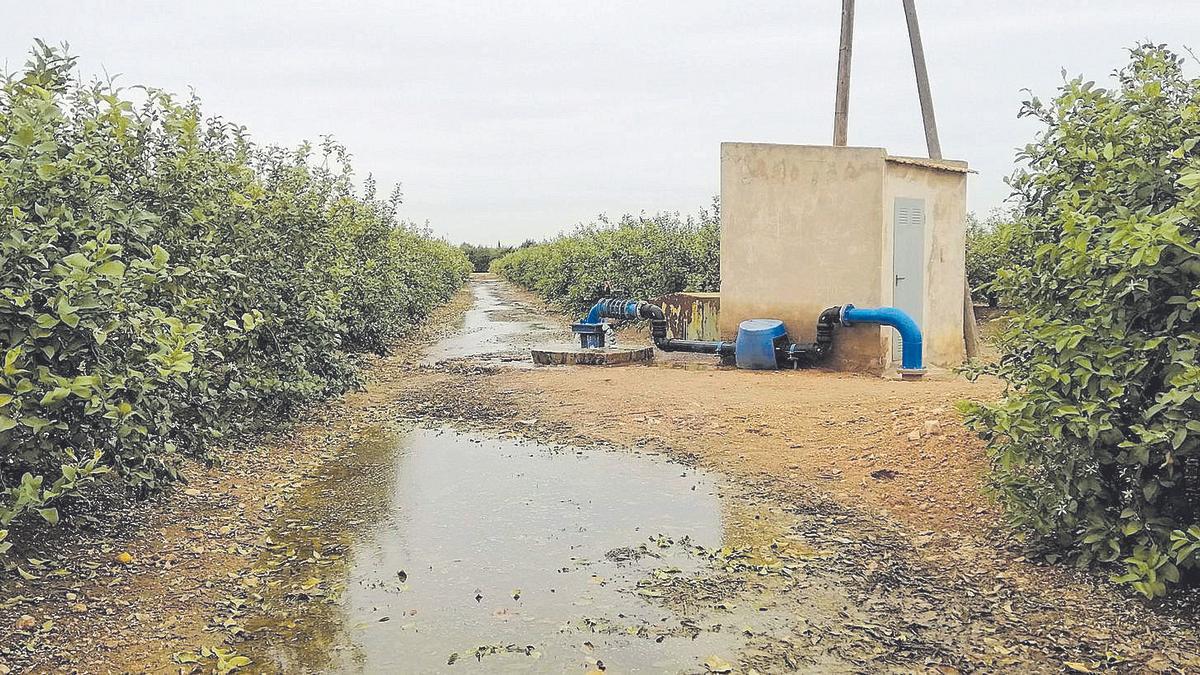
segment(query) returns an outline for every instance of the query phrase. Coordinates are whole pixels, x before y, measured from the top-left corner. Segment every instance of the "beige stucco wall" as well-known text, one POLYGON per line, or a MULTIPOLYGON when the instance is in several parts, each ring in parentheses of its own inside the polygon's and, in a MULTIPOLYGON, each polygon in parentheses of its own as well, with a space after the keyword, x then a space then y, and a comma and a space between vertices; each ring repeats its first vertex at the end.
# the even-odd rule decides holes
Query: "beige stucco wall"
MULTIPOLYGON (((734 339, 739 322, 751 318, 775 318, 783 320, 793 340, 811 342, 815 337, 816 318, 824 308, 849 302, 865 306, 878 306, 881 296, 879 268, 882 251, 884 149, 766 144, 724 143, 721 147, 721 304, 720 331, 724 339, 734 339)), ((844 329, 836 342, 832 361, 844 367, 879 370, 884 349, 878 329, 866 326, 844 329)))
MULTIPOLYGON (((946 162, 954 171, 889 161, 885 149, 742 143, 724 143, 721 147, 721 308, 719 326, 722 339, 734 339, 739 322, 751 318, 783 319, 793 340, 807 342, 814 338, 816 318, 824 308, 849 302, 864 308, 892 304, 892 203, 898 195, 926 200, 926 231, 925 353, 928 364, 949 365, 962 361, 962 291, 964 279, 965 164, 946 162)), ((833 367, 879 372, 891 365, 891 330, 870 326, 840 327, 830 363, 833 367)))
MULTIPOLYGON (((924 199, 926 214, 925 241, 925 280, 922 330, 926 365, 952 367, 961 364, 965 357, 963 337, 963 299, 965 283, 965 261, 966 173, 904 163, 904 157, 885 161, 883 257, 883 279, 892 279, 893 204, 896 197, 924 199)), ((883 304, 892 304, 892 284, 884 284, 883 304)), ((884 331, 890 347, 893 331, 884 331)), ((949 166, 966 166, 961 162, 943 162, 949 166)))

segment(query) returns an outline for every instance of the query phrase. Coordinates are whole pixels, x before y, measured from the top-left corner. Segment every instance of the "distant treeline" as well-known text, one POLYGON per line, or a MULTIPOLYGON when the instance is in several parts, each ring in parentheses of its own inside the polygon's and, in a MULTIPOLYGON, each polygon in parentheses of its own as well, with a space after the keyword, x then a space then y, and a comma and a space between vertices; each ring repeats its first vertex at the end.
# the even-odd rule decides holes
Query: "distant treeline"
POLYGON ((660 213, 653 215, 626 215, 614 222, 602 217, 590 224, 577 226, 572 232, 535 244, 527 245, 494 260, 491 265, 492 271, 536 292, 548 300, 570 308, 584 308, 608 289, 625 291, 636 297, 653 297, 679 291, 715 291, 719 289, 719 253, 720 233, 718 201, 714 200, 712 209, 685 216, 678 213, 660 213))
POLYGON ((477 245, 466 243, 461 244, 460 248, 471 264, 475 272, 488 272, 492 261, 504 256, 520 248, 530 247, 536 243, 530 238, 518 246, 503 246, 498 242, 495 246, 477 245))

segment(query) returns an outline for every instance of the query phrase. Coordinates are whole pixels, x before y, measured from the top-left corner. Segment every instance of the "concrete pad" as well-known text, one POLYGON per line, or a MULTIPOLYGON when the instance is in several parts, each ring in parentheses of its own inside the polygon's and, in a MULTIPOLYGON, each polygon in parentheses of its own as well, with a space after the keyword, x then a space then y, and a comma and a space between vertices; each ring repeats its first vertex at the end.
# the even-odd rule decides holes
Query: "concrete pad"
POLYGON ((626 348, 618 347, 586 348, 566 346, 549 346, 532 349, 533 363, 541 365, 619 365, 649 361, 653 359, 654 347, 626 348))

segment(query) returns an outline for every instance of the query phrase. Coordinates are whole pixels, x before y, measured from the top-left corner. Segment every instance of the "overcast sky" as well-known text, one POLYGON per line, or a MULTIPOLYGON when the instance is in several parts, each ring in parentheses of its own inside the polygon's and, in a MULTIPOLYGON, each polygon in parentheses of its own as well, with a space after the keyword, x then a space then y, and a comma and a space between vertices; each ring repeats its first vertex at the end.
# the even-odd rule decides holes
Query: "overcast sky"
MULTIPOLYGON (((208 112, 245 124, 259 141, 292 145, 330 132, 351 148, 359 173, 373 172, 383 187, 401 182, 405 195, 404 218, 430 222, 435 231, 455 241, 492 242, 547 236, 598 214, 666 210, 695 211, 719 191, 719 142, 732 141, 824 144, 830 142, 841 0, 716 1, 588 0, 327 2, 40 0, 9 3, 0 26, 0 63, 18 69, 33 38, 69 42, 85 74, 120 73, 123 84, 147 84, 179 92, 194 87, 208 112)), ((1125 48, 1144 38, 1182 48, 1200 42, 1200 1, 917 0, 944 155, 970 161, 969 208, 983 214, 1003 201, 1016 147, 1029 141, 1036 127, 1015 117, 1025 87, 1047 98, 1061 81, 1060 69, 1101 81, 1126 60, 1125 48)), ((923 155, 925 146, 900 0, 858 0, 849 131, 850 145, 884 146, 894 154, 923 155)))

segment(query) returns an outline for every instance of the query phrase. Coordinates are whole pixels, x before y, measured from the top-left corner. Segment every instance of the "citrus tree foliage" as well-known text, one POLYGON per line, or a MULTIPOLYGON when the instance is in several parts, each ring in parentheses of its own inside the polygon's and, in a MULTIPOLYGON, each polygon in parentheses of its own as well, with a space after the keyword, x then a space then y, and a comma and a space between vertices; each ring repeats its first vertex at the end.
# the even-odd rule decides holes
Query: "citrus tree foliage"
POLYGON ((1066 83, 1051 103, 1030 100, 1021 111, 1045 127, 1020 156, 1027 165, 1012 181, 1024 205, 1022 236, 1032 255, 1027 265, 1000 270, 995 287, 1020 307, 1000 341, 1003 356, 995 370, 1010 386, 1002 401, 973 409, 969 419, 990 440, 995 483, 1013 521, 1056 554, 1064 553, 1081 562, 1122 562, 1127 571, 1116 578, 1153 597, 1196 569, 1200 527, 1200 295, 1200 80, 1185 77, 1182 60, 1162 46, 1144 45, 1132 50, 1131 62, 1115 74, 1116 86, 1108 90, 1077 78, 1066 83))
POLYGON ((515 250, 515 246, 502 246, 498 242, 496 246, 476 245, 464 243, 459 246, 471 263, 475 272, 489 272, 491 262, 515 250))
POLYGON ((1027 245, 1028 238, 1021 231, 1023 221, 1012 214, 996 210, 981 222, 974 214, 968 214, 966 225, 966 269, 969 286, 976 301, 984 301, 991 307, 997 307, 1001 300, 998 289, 994 284, 999 270, 1008 267, 1025 266, 1031 254, 1027 245))
POLYGON ((61 508, 89 482, 103 480, 143 495, 178 477, 181 457, 203 455, 217 442, 276 424, 302 405, 356 385, 353 353, 382 351, 408 326, 458 288, 469 268, 461 251, 396 221, 397 198, 376 200, 372 183, 357 195, 344 149, 327 140, 318 150, 256 147, 241 128, 218 119, 203 119, 196 99, 180 103, 161 90, 136 90, 138 104, 110 84, 77 82, 72 58, 39 42, 24 70, 7 77, 0 92, 0 544, 6 524, 27 516, 55 523, 61 508))
POLYGON ((660 213, 651 217, 626 215, 616 222, 601 218, 595 223, 579 226, 572 232, 538 244, 522 247, 494 261, 490 270, 540 294, 545 298, 572 309, 581 309, 591 304, 608 289, 624 290, 641 299, 684 290, 701 291, 719 291, 719 252, 720 230, 716 201, 711 211, 701 209, 698 215, 684 217, 677 213, 660 213))

